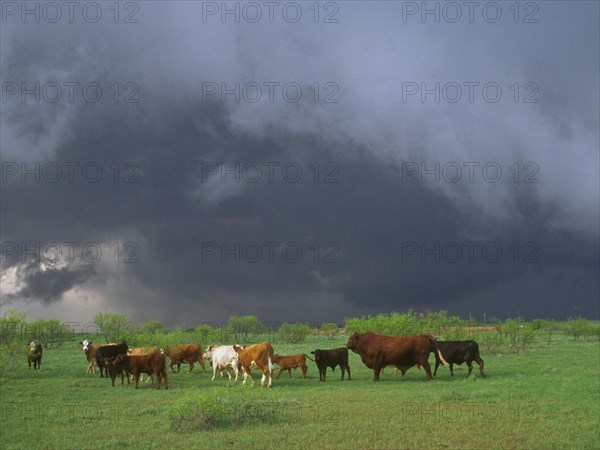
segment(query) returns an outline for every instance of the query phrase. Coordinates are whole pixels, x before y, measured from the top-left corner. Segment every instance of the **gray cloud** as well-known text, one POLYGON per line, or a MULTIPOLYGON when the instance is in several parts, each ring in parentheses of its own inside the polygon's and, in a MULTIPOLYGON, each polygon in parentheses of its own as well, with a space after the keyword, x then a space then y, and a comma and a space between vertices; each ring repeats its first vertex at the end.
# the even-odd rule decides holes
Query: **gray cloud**
MULTIPOLYGON (((401 22, 401 6, 389 3, 340 3, 339 24, 289 23, 202 23, 200 5, 185 1, 176 6, 144 2, 139 24, 23 24, 13 21, 2 27, 2 80, 9 81, 101 82, 104 95, 100 102, 22 103, 12 97, 2 104, 2 162, 96 162, 105 170, 99 182, 21 182, 14 176, 2 185, 2 242, 98 242, 107 248, 113 241, 137 243, 140 261, 131 264, 109 261, 109 253, 91 269, 67 267, 43 273, 31 267, 11 301, 21 298, 37 312, 69 314, 59 304, 88 306, 74 315, 83 320, 94 309, 120 309, 138 320, 157 318, 173 323, 218 320, 232 314, 255 312, 271 320, 340 320, 346 315, 410 308, 440 307, 462 313, 477 311, 499 316, 527 310, 527 314, 564 316, 576 301, 585 314, 597 316, 598 270, 598 40, 597 4, 544 3, 539 24, 477 22, 472 24, 401 22), (298 82, 304 90, 301 102, 289 103, 279 96, 272 102, 202 101, 202 82, 251 82, 298 82), (496 82, 504 89, 501 101, 490 104, 478 96, 473 103, 402 101, 402 82, 435 83, 496 82), (300 181, 221 182, 218 174, 203 180, 203 162, 297 162, 304 170, 300 181), (221 262, 218 255, 202 262, 203 243, 263 242, 298 243, 304 251, 301 261, 221 262), (501 261, 420 262, 418 255, 403 261, 405 243, 431 244, 496 242, 505 250, 501 261), (473 182, 403 180, 402 171, 409 161, 428 165, 496 162, 504 171, 499 183, 486 182, 478 171, 473 182), (110 87, 115 82, 139 85, 139 104, 114 103, 110 87), (339 183, 314 183, 309 165, 335 163, 339 183), (314 103, 310 87, 318 82, 322 93, 327 81, 339 86, 338 103, 314 103), (113 183, 113 164, 134 161, 138 183, 113 183), (514 103, 512 86, 518 81, 521 97, 526 82, 537 84, 539 103, 514 103), (537 263, 514 262, 514 244, 537 243, 537 263), (337 244, 336 263, 313 262, 316 241, 323 259, 324 244, 337 244), (537 164, 537 184, 521 183, 527 161, 537 164), (39 309, 30 299, 52 302, 52 309, 39 309), (520 309, 521 290, 532 307, 520 309), (513 163, 519 163, 519 183, 514 183, 513 163)), ((8 257, 2 271, 19 266, 18 257, 8 257)))

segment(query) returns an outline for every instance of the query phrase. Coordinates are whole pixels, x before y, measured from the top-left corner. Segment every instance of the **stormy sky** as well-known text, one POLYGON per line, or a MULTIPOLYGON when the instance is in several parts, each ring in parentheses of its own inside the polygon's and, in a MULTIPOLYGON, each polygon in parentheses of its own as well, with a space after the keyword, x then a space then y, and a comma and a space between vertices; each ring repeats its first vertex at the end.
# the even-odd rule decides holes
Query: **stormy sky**
POLYGON ((538 317, 599 316, 599 4, 595 2, 481 2, 471 7, 461 2, 150 2, 83 2, 79 4, 3 2, 0 21, 2 93, 0 131, 2 170, 0 239, 2 244, 1 307, 28 310, 31 318, 52 316, 67 321, 89 322, 96 312, 123 312, 133 321, 160 320, 172 326, 224 321, 230 315, 253 314, 266 321, 342 322, 344 317, 394 311, 442 309, 464 317, 538 317))

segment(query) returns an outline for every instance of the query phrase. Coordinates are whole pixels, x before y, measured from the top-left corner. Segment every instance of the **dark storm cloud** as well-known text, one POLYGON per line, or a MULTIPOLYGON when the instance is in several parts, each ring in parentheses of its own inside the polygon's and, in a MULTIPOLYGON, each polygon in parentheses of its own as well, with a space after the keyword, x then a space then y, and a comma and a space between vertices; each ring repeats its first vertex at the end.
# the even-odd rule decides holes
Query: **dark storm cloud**
POLYGON ((2 289, 5 299, 40 299, 60 308, 59 298, 88 297, 85 317, 99 309, 118 309, 138 320, 162 319, 171 324, 220 320, 232 314, 254 313, 267 320, 340 320, 347 315, 411 308, 444 308, 454 313, 551 315, 565 317, 576 303, 586 315, 597 315, 598 271, 598 40, 592 5, 544 5, 542 22, 534 26, 505 23, 444 24, 398 23, 399 5, 343 3, 339 25, 202 23, 199 6, 186 2, 176 8, 144 2, 139 24, 19 24, 3 25, 2 79, 7 80, 102 82, 105 96, 98 102, 21 102, 10 99, 2 103, 2 163, 96 163, 104 170, 99 182, 89 182, 77 170, 75 182, 21 181, 17 174, 2 184, 2 243, 95 242, 104 247, 103 259, 83 268, 76 266, 37 272, 13 254, 3 259, 3 278, 16 286, 2 289), (239 102, 202 101, 202 82, 297 81, 305 88, 333 80, 339 88, 339 104, 316 104, 306 95, 298 104, 283 101, 239 102), (479 100, 471 104, 402 102, 401 81, 430 82, 438 81, 500 82, 509 100, 493 104, 479 100), (207 178, 205 162, 297 163, 304 169, 299 183, 286 182, 276 170, 276 181, 245 182, 220 181, 220 172, 207 178), (428 165, 470 162, 495 162, 505 171, 499 183, 486 182, 478 171, 474 182, 403 178, 406 162, 428 165), (264 253, 257 263, 202 252, 223 244, 231 248, 256 243, 264 253), (531 81, 539 85, 539 105, 513 104, 509 85, 531 81), (113 102, 111 83, 139 86, 139 103, 113 102), (511 165, 518 161, 522 176, 529 160, 537 164, 537 184, 514 183, 511 165), (109 246, 115 242, 137 244, 136 262, 124 263, 127 251, 115 262, 109 246), (420 255, 437 244, 449 251, 457 247, 465 254, 457 262, 420 255), (298 262, 287 261, 279 249, 292 242, 304 251, 298 262), (480 253, 487 243, 503 248, 498 262, 480 253), (334 165, 336 183, 322 183, 327 162, 334 165), (133 163, 135 182, 125 183, 126 163, 133 163), (269 242, 279 243, 271 263, 264 244, 269 242), (478 243, 473 262, 468 260, 466 243, 478 243), (319 164, 319 182, 315 184, 310 164, 319 164), (9 269, 28 274, 15 283, 9 269), (120 170, 115 183, 115 162, 120 170))
POLYGON ((6 295, 6 300, 9 305, 16 300, 42 300, 47 303, 55 302, 61 299, 63 294, 77 285, 81 284, 88 280, 94 273, 94 267, 87 265, 76 267, 47 267, 41 268, 39 264, 35 263, 30 263, 20 268, 17 276, 19 287, 18 291, 6 295))

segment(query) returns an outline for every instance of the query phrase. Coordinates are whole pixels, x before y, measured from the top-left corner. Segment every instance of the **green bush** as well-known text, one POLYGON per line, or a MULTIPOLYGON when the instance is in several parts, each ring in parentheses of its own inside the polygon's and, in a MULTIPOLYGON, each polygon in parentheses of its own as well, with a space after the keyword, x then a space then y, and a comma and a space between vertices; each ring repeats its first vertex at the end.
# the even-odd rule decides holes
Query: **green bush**
POLYGON ((133 323, 129 321, 125 315, 116 313, 99 313, 94 316, 94 321, 100 333, 106 341, 106 343, 113 342, 126 342, 128 343, 134 340, 139 328, 133 323))
POLYGON ((568 336, 573 337, 574 340, 577 340, 581 337, 585 336, 589 327, 589 322, 585 319, 579 316, 573 318, 569 317, 566 324, 563 326, 564 331, 568 336))
POLYGON ((290 343, 297 343, 304 342, 306 338, 310 332, 310 328, 307 324, 299 323, 285 323, 280 326, 278 331, 277 336, 279 342, 290 343))

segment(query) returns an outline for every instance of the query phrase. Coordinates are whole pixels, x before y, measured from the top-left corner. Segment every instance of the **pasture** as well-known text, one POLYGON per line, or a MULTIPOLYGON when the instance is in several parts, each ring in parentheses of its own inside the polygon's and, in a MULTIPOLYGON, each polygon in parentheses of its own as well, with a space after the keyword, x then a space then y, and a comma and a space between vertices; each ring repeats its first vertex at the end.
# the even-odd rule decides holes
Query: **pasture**
MULTIPOLYGON (((441 367, 433 381, 426 383, 424 371, 412 367, 403 378, 389 367, 378 384, 372 381, 372 372, 362 364, 358 355, 350 352, 352 380, 341 382, 339 369, 327 371, 327 382, 319 382, 316 364, 309 360, 308 379, 302 380, 300 370, 293 370, 293 380, 285 373, 273 382, 273 389, 261 388, 259 372, 252 370, 257 387, 246 386, 218 377, 212 382, 209 364, 206 373, 200 373, 197 365, 189 376, 185 364, 177 374, 169 373, 169 390, 157 390, 143 382, 137 391, 130 385, 121 386, 118 377, 114 389, 108 379, 86 373, 87 364, 80 346, 74 341, 44 352, 41 371, 28 370, 26 359, 5 374, 0 387, 2 410, 0 440, 4 449, 171 448, 475 448, 600 448, 600 351, 598 342, 573 341, 565 336, 557 336, 552 343, 536 343, 522 353, 487 354, 482 350, 487 378, 480 378, 476 366, 470 378, 465 380, 466 366, 455 366, 453 378, 447 368, 441 367)), ((296 344, 274 343, 275 352, 281 354, 307 353, 316 348, 344 347, 348 336, 339 335, 334 337, 313 337, 296 344)))

